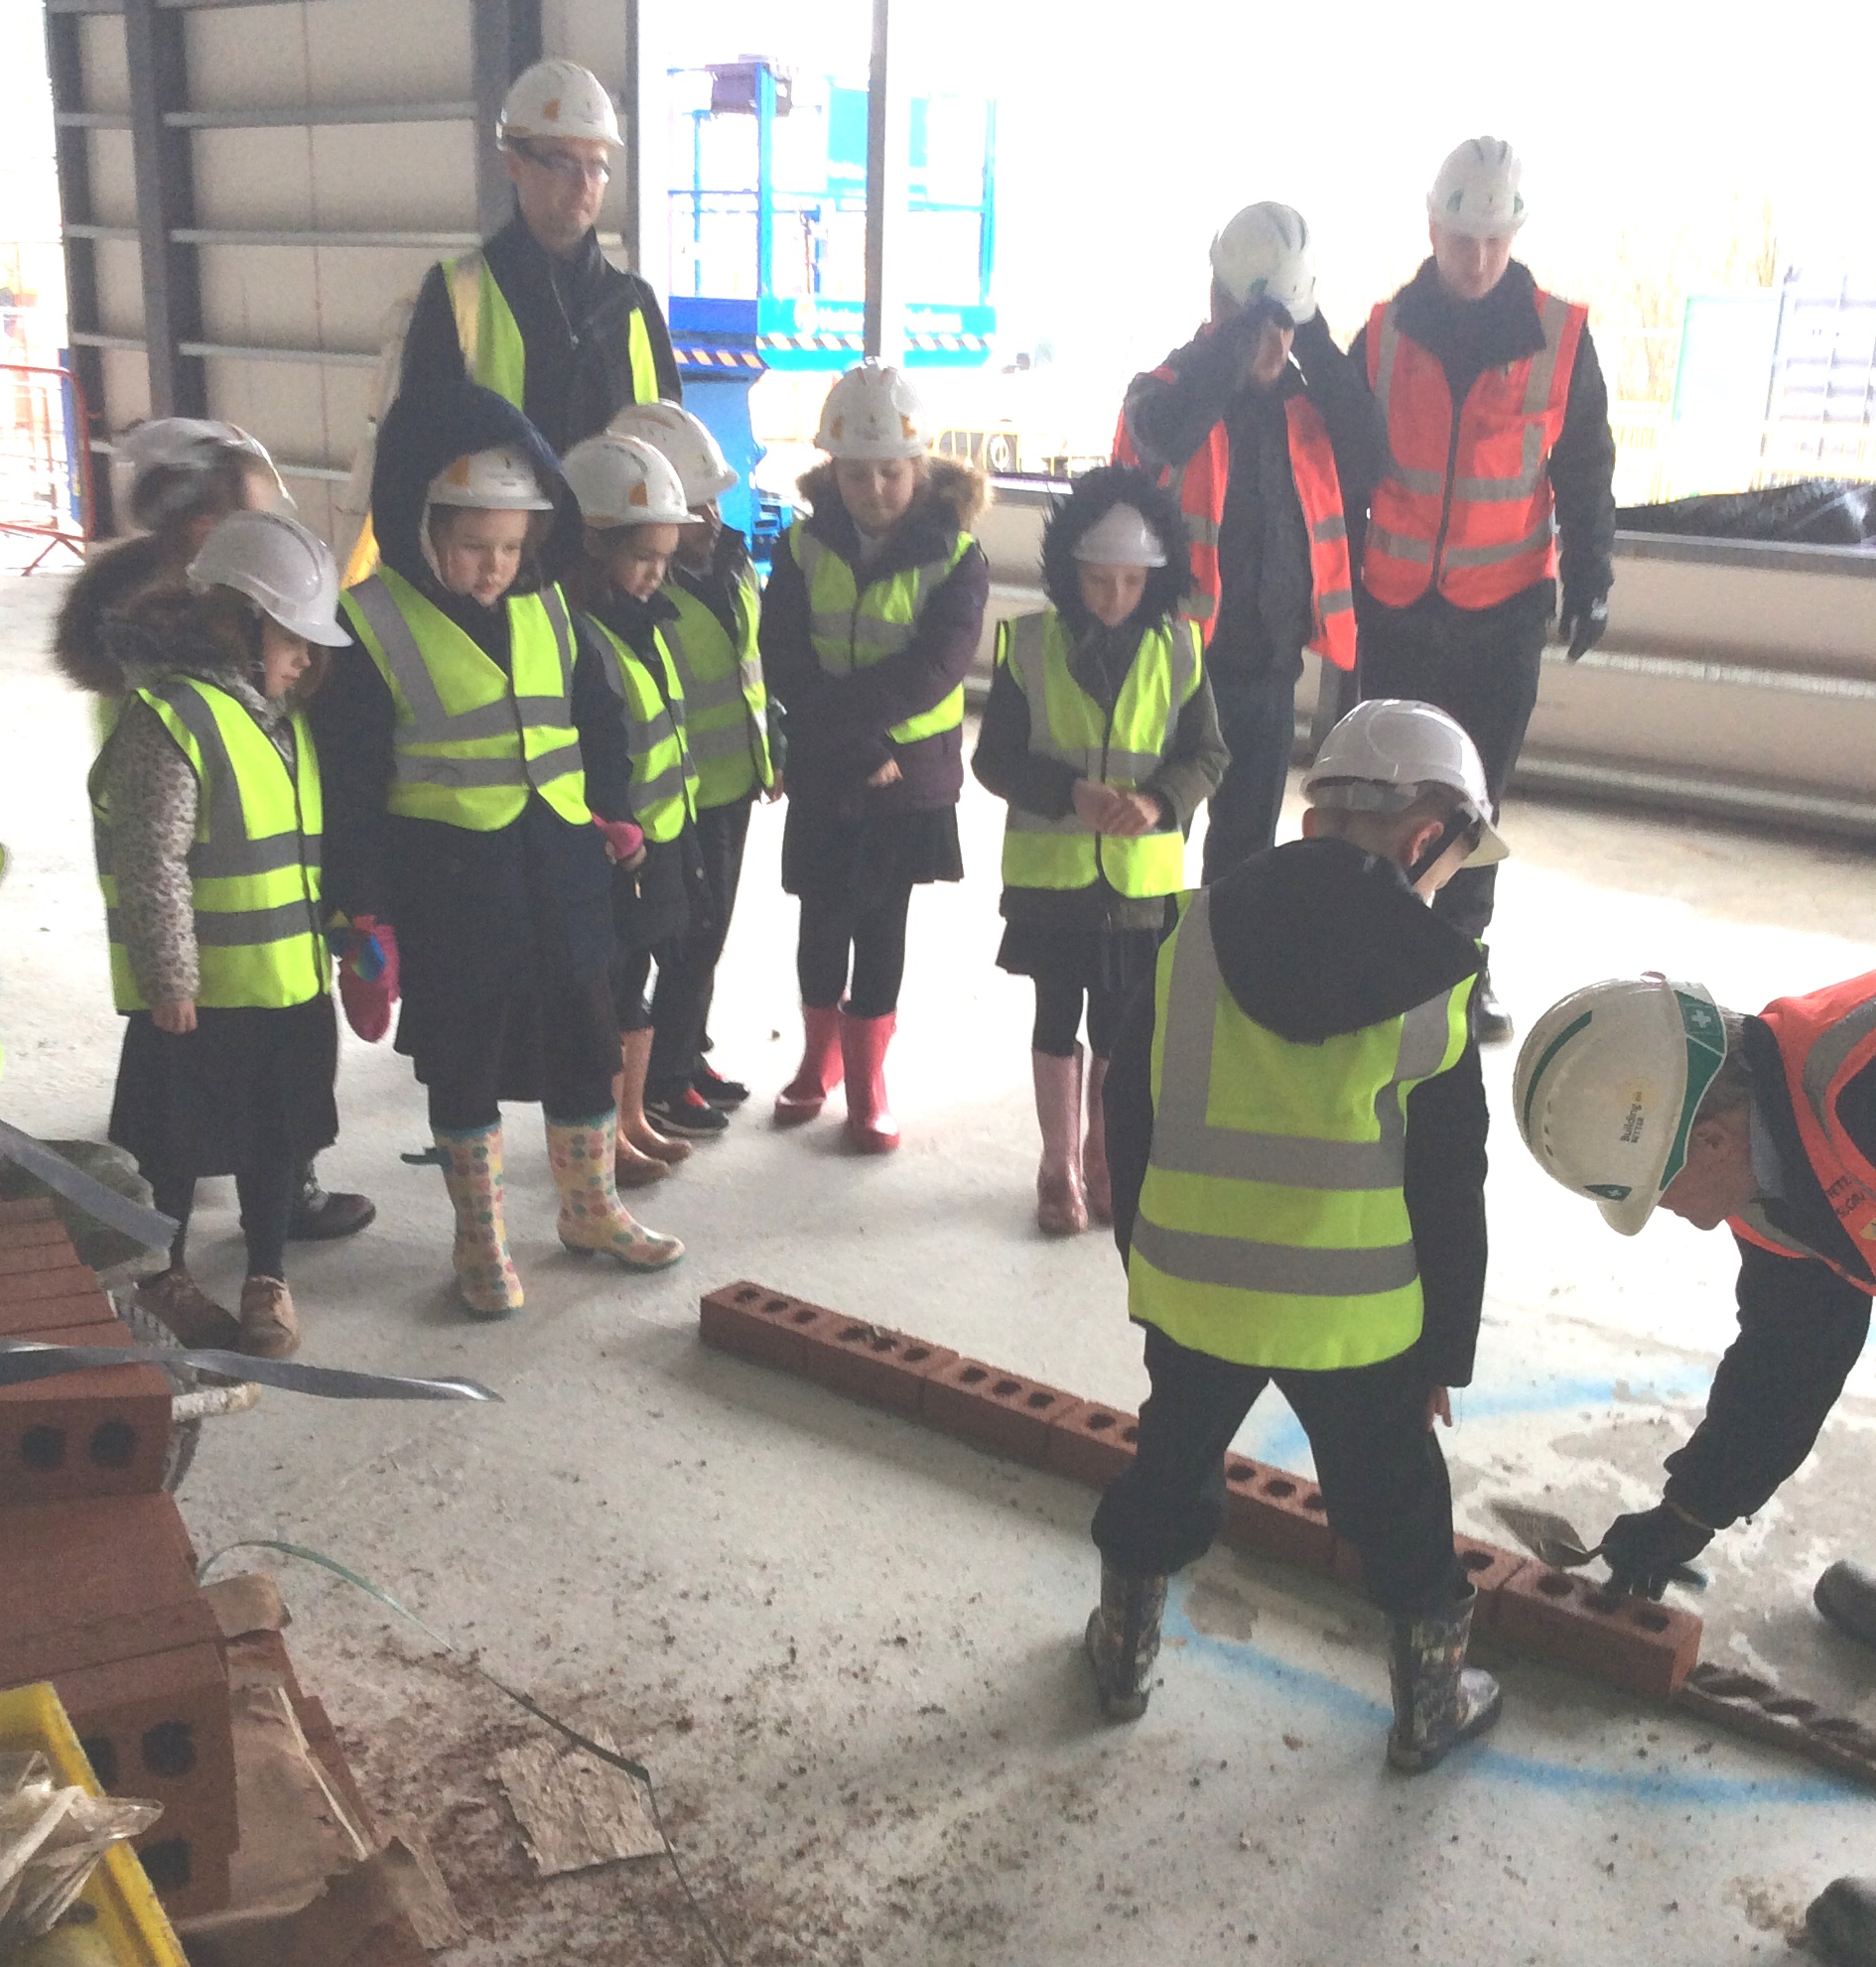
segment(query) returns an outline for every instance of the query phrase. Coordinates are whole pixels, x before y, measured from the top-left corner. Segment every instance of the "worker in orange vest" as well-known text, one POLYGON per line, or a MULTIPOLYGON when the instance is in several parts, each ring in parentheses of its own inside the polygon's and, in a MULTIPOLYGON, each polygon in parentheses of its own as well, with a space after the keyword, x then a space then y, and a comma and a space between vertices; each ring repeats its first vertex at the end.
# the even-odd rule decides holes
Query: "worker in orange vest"
MULTIPOLYGON (((1430 701, 1458 719, 1481 752, 1494 802, 1501 799, 1537 699, 1541 653, 1552 617, 1573 662, 1603 635, 1612 581, 1614 449, 1604 381, 1581 307, 1544 292, 1510 251, 1526 216, 1519 159, 1505 141, 1485 136, 1463 143, 1442 165, 1427 199, 1432 253, 1408 284, 1374 310, 1350 350, 1385 416, 1388 461, 1373 494, 1360 582, 1362 695, 1430 701)), ((1495 868, 1464 869, 1440 894, 1439 911, 1466 933, 1482 939, 1493 913, 1495 868)), ((1505 1041, 1514 1027, 1492 990, 1488 968, 1474 996, 1481 1042, 1505 1041)))
POLYGON ((1294 736, 1294 696, 1305 646, 1344 672, 1355 668, 1356 646, 1349 526, 1361 518, 1384 457, 1380 416, 1353 363, 1336 345, 1317 307, 1308 227, 1293 208, 1267 200, 1240 210, 1212 241, 1211 316, 1194 338, 1129 387, 1115 443, 1116 459, 1154 468, 1177 495, 1190 536, 1193 585, 1186 611, 1199 623, 1230 765, 1211 801, 1202 861, 1206 883, 1273 843, 1294 736))

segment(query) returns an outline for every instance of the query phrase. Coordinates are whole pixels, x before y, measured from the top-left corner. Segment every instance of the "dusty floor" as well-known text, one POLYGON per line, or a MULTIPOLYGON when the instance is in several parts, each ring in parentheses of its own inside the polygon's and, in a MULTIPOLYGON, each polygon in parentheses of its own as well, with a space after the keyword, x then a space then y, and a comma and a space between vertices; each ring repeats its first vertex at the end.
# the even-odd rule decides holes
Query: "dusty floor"
MULTIPOLYGON (((397 1159, 424 1140, 423 1105, 401 1059, 347 1040, 330 1182, 375 1193, 380 1222, 354 1244, 296 1251, 294 1279, 315 1360, 475 1374, 505 1394, 502 1407, 439 1411, 270 1398, 252 1415, 212 1426, 181 1500, 201 1547, 261 1534, 314 1543, 373 1577, 542 1700, 608 1723, 651 1764, 698 1890, 738 1963, 1286 1963, 1715 1962, 1779 1952, 1804 1901, 1839 1871, 1876 1868, 1876 1807, 1834 1779, 1540 1666, 1506 1663, 1507 1717, 1489 1744, 1408 1784, 1380 1767, 1386 1687, 1377 1615, 1347 1593, 1220 1552, 1180 1581, 1152 1711, 1129 1731, 1094 1719, 1076 1645, 1095 1577, 1087 1494, 698 1348, 697 1293, 745 1274, 1118 1401, 1143 1390, 1116 1258, 1102 1238, 1046 1246, 1032 1229, 1026 987, 995 971, 997 810, 973 786, 964 807, 969 881, 920 896, 893 1087, 907 1144, 883 1161, 844 1157, 833 1123, 779 1136, 759 1116, 793 1064, 792 908, 775 889, 780 816, 760 815, 716 1017, 720 1060, 758 1089, 750 1113, 644 1207, 692 1247, 675 1274, 631 1281, 562 1256, 532 1112, 512 1115, 513 1220, 530 1308, 508 1326, 466 1326, 446 1292, 448 1218, 438 1175, 397 1159)), ((1448 1440, 1462 1526, 1492 1536, 1491 1497, 1541 1498, 1590 1531, 1655 1495, 1661 1455, 1691 1426, 1731 1323, 1729 1243, 1663 1220, 1630 1244, 1550 1185, 1523 1153, 1505 1112, 1511 1059, 1489 1062, 1497 1116, 1493 1269, 1479 1372, 1448 1440)), ((1876 967, 1876 889, 1861 852, 1519 802, 1494 948, 1502 994, 1524 1020, 1577 982, 1643 966, 1701 978, 1737 1005, 1876 967)), ((473 1932, 450 1962, 691 1963, 710 1958, 667 1870, 650 1863, 536 1885, 489 1768, 532 1725, 416 1635, 317 1572, 290 1570, 296 1655, 358 1753, 372 1794, 427 1826, 473 1932)), ((0 835, 16 857, 0 901, 0 1113, 50 1134, 102 1130, 116 1055, 82 795, 88 725, 40 655, 56 580, 0 581, 0 835)), ((1820 1564, 1870 1544, 1865 1483, 1876 1383, 1863 1364, 1809 1465, 1763 1514, 1713 1546, 1705 1648, 1876 1720, 1876 1661, 1822 1628, 1808 1603, 1820 1564)), ((231 1184, 210 1184, 198 1215, 196 1265, 212 1286, 239 1276, 231 1184)), ((1273 1396, 1245 1434, 1254 1453, 1298 1464, 1301 1435, 1273 1396)))

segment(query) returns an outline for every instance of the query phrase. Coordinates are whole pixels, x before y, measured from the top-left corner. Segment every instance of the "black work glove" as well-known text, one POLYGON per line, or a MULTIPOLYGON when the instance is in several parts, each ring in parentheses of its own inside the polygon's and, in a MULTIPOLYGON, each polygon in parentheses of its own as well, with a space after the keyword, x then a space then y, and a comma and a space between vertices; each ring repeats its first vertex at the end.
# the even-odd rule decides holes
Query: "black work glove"
POLYGON ((1566 660, 1575 663, 1601 640, 1608 623, 1607 598, 1575 599, 1565 595, 1558 623, 1558 639, 1566 643, 1566 660))
POLYGON ((1610 1568, 1612 1589, 1659 1600, 1675 1570, 1700 1553, 1715 1534, 1712 1529, 1689 1518, 1665 1502, 1650 1510, 1618 1516, 1604 1533, 1600 1552, 1610 1568))

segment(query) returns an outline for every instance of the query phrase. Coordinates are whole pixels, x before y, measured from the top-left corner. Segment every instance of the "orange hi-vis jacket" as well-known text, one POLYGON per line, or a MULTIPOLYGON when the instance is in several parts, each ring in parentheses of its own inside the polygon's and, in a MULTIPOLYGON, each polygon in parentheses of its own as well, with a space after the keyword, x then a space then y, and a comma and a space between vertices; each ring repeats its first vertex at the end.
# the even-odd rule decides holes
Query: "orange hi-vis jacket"
POLYGON ((1481 373, 1456 414, 1440 359, 1398 328, 1398 299, 1374 308, 1365 342, 1368 379, 1385 418, 1390 456, 1372 499, 1362 567, 1364 586, 1375 598, 1390 606, 1407 607, 1431 588, 1457 607, 1487 608, 1555 574, 1557 563, 1549 458, 1563 427, 1573 367, 1588 310, 1539 290, 1535 294, 1544 345, 1531 355, 1481 373))
MULTIPOLYGON (((1868 973, 1803 996, 1776 1000, 1759 1013, 1777 1041, 1799 1131, 1809 1167, 1849 1240, 1868 1252, 1872 1270, 1876 1270, 1876 1168, 1838 1120, 1837 1102, 1843 1087, 1876 1058, 1876 973, 1868 973)), ((1876 1284, 1781 1233, 1757 1204, 1728 1224, 1740 1237, 1780 1255, 1823 1261, 1859 1290, 1876 1297, 1876 1284)))
MULTIPOLYGON (((1292 475, 1308 534, 1315 628, 1307 647, 1340 669, 1353 670, 1356 658, 1356 631, 1346 518, 1332 446, 1321 414, 1298 392, 1285 399, 1287 444, 1292 475)), ((1230 441, 1222 419, 1182 467, 1161 469, 1160 482, 1174 491, 1188 526, 1193 590, 1183 612, 1198 624, 1203 641, 1209 644, 1222 589, 1219 546, 1230 467, 1230 441)), ((1140 464, 1122 413, 1112 453, 1117 463, 1140 464)), ((1168 366, 1152 372, 1164 380, 1176 379, 1168 366)))

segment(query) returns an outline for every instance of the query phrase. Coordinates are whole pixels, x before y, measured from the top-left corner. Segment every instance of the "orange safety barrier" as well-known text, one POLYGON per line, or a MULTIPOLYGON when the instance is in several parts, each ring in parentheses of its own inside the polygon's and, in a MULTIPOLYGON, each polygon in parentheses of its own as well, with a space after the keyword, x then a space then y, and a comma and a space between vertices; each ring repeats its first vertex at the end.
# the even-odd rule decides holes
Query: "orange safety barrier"
POLYGON ((88 417, 81 384, 72 370, 63 367, 4 362, 0 367, 5 386, 0 398, 0 534, 44 539, 46 543, 22 571, 31 573, 63 546, 81 559, 85 544, 93 537, 94 507, 88 417))

